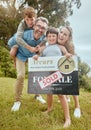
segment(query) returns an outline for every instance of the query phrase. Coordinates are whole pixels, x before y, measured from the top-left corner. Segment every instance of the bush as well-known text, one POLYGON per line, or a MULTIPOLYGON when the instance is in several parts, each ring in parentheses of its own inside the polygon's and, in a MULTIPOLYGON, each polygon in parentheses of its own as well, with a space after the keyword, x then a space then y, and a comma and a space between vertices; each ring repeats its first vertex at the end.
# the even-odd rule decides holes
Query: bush
POLYGON ((13 66, 13 63, 10 57, 9 52, 6 48, 0 46, 0 76, 9 77, 15 78, 16 76, 16 72, 13 66))
POLYGON ((86 90, 91 92, 91 78, 90 78, 86 76, 82 76, 81 83, 81 87, 85 89, 86 90))

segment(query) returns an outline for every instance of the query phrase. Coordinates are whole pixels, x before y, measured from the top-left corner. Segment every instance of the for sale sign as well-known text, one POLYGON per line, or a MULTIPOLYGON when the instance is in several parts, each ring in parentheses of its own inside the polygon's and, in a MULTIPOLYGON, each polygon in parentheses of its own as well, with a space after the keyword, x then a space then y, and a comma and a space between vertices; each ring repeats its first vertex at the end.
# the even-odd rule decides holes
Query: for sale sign
POLYGON ((63 56, 59 57, 60 56, 57 56, 53 57, 39 57, 38 61, 31 58, 28 59, 28 93, 37 94, 49 94, 47 93, 54 94, 62 94, 77 95, 79 94, 78 79, 78 60, 77 56, 74 56, 70 58, 67 58, 63 56))

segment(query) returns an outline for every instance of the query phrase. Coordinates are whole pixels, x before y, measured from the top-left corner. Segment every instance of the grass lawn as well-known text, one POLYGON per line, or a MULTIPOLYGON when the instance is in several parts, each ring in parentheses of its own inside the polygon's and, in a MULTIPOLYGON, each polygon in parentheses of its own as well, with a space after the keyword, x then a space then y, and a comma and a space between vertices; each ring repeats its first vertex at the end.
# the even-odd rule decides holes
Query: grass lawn
MULTIPOLYGON (((61 127, 63 127, 64 119, 64 117, 62 109, 60 105, 61 104, 57 102, 58 99, 56 95, 55 94, 54 99, 53 105, 54 105, 53 110, 50 114, 46 115, 45 115, 41 112, 43 111, 47 108, 47 104, 42 104, 34 99, 34 95, 30 94, 27 94, 27 80, 25 80, 25 86, 23 90, 22 101, 21 107, 19 111, 17 112, 11 112, 11 108, 13 104, 14 100, 14 87, 15 79, 11 78, 0 78, 0 130, 65 130, 61 127)), ((74 108, 74 102, 72 96, 70 96, 71 100, 71 101, 69 104, 72 123, 71 126, 66 130, 91 130, 91 92, 87 92, 82 89, 80 89, 80 93, 79 97, 82 114, 82 118, 78 119, 73 116, 74 108)), ((43 96, 46 100, 46 95, 44 95, 43 96)))

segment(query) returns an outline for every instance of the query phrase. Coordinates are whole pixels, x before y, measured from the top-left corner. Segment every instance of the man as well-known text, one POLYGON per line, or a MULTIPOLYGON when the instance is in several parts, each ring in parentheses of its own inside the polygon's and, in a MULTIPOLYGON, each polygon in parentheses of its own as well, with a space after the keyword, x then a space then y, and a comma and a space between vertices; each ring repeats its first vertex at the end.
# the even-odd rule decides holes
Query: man
MULTIPOLYGON (((34 27, 34 30, 28 30, 24 32, 23 39, 27 42, 27 46, 26 44, 23 48, 23 46, 19 46, 18 51, 16 55, 16 63, 17 77, 15 85, 15 101, 13 106, 11 110, 14 111, 18 111, 20 107, 21 103, 20 99, 22 92, 24 83, 25 71, 25 62, 27 61, 28 57, 32 57, 38 50, 37 44, 38 46, 40 42, 43 41, 45 32, 47 30, 48 26, 48 21, 47 19, 43 17, 40 17, 36 19, 34 27)), ((11 48, 14 44, 18 44, 16 42, 16 35, 14 35, 9 41, 8 43, 11 48)))

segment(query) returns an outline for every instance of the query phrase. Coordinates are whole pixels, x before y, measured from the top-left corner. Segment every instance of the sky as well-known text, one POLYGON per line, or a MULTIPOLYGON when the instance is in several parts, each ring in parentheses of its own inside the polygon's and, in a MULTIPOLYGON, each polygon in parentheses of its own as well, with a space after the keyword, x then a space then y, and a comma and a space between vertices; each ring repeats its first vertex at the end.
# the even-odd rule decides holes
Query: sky
POLYGON ((78 55, 79 57, 80 55, 81 61, 82 61, 86 63, 91 67, 91 57, 90 59, 91 55, 91 1, 89 0, 81 0, 82 5, 81 5, 80 9, 78 9, 74 7, 74 10, 73 15, 68 18, 68 19, 70 22, 70 26, 72 27, 73 31, 73 39, 75 47, 76 52, 78 55))

